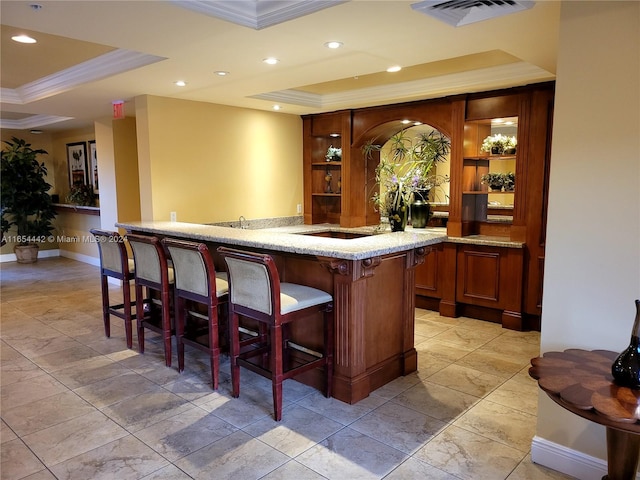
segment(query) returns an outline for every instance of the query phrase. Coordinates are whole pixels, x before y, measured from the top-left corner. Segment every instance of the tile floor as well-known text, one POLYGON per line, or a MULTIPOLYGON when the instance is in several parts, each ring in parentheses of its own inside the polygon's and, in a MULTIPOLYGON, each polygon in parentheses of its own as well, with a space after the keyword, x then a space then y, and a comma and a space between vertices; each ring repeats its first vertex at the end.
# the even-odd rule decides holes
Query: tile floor
POLYGON ((536 426, 537 385, 527 374, 529 360, 539 352, 539 333, 505 331, 497 325, 466 318, 450 319, 426 310, 416 310, 416 347, 419 353, 419 371, 384 386, 354 406, 324 397, 320 392, 291 380, 285 383, 283 422, 272 421, 270 382, 243 370, 241 398, 231 398, 227 362, 223 364, 219 391, 213 393, 208 385, 209 365, 204 354, 187 348, 186 370, 181 374, 164 366, 161 345, 151 336, 145 355, 126 349, 121 320, 114 318, 111 339, 104 338, 101 316, 101 300, 97 267, 63 258, 50 258, 33 265, 1 264, 1 479, 55 479, 265 479, 338 479, 490 479, 529 480, 570 478, 530 462, 530 444, 536 426))

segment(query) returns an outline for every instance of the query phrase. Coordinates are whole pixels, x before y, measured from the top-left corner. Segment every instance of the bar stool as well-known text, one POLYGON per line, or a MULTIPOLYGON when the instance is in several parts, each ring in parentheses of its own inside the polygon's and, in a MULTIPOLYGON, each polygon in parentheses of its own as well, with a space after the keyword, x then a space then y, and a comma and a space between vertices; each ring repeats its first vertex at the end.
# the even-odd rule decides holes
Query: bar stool
POLYGON ((132 349, 132 324, 133 318, 132 309, 135 302, 131 302, 131 294, 130 281, 134 279, 135 265, 133 259, 128 258, 125 242, 117 231, 109 231, 91 228, 90 232, 94 237, 99 249, 103 317, 105 336, 110 338, 110 316, 113 315, 124 320, 127 347, 132 349), (108 277, 120 280, 122 288, 122 303, 110 304, 108 277))
POLYGON ((218 307, 222 307, 228 300, 228 284, 226 272, 216 272, 212 256, 207 246, 201 243, 166 238, 162 242, 172 259, 175 278, 175 286, 174 290, 176 335, 178 354, 178 369, 181 373, 184 369, 184 348, 185 344, 209 353, 211 369, 212 388, 217 391, 219 375, 220 335, 218 307), (206 316, 196 310, 197 304, 205 306, 207 310, 206 316))
POLYGON ((171 338, 173 333, 171 308, 173 304, 174 276, 173 268, 168 266, 168 259, 159 239, 154 236, 128 234, 126 238, 132 249, 136 266, 135 273, 136 313, 139 351, 144 354, 144 329, 147 328, 162 335, 164 345, 165 361, 166 366, 171 366, 172 357, 171 350, 171 338), (152 297, 154 291, 159 293, 159 298, 152 297), (149 311, 145 313, 145 305, 148 306, 149 311), (160 315, 155 311, 160 308, 160 315), (142 291, 146 289, 146 296, 142 291))
POLYGON ((298 374, 319 367, 325 367, 326 397, 332 394, 334 331, 333 300, 331 295, 323 291, 303 285, 281 282, 274 260, 270 255, 219 247, 217 251, 225 261, 229 278, 229 297, 230 347, 233 396, 239 397, 239 370, 241 365, 271 380, 273 393, 274 415, 276 422, 282 419, 282 382, 298 374), (324 352, 319 352, 290 341, 288 323, 308 319, 312 314, 323 312, 324 328, 324 352), (258 321, 259 335, 244 335, 242 342, 239 321, 239 315, 258 321))

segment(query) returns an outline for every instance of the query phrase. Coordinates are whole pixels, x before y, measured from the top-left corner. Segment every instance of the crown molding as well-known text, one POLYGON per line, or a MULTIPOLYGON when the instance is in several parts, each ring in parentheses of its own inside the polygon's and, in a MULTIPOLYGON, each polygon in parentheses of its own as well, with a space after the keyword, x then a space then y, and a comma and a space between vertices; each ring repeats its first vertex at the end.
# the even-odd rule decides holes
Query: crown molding
POLYGON ((252 98, 323 109, 330 109, 347 108, 363 104, 376 104, 392 100, 397 101, 406 101, 419 98, 424 99, 483 89, 499 88, 505 85, 517 85, 555 79, 555 75, 534 65, 524 62, 517 62, 509 64, 471 71, 399 83, 346 91, 332 94, 319 95, 292 89, 272 92, 252 96, 252 98))
POLYGON ((3 102, 11 104, 26 104, 63 93, 81 85, 161 61, 167 58, 122 49, 118 49, 71 67, 41 78, 12 90, 3 88, 1 92, 3 102))
POLYGON ((301 0, 293 1, 271 0, 244 0, 222 1, 194 0, 173 0, 172 3, 181 7, 200 13, 258 30, 310 14, 320 10, 344 3, 349 0, 301 0))
POLYGON ((8 129, 23 130, 35 128, 73 119, 73 117, 67 117, 48 115, 34 115, 18 120, 14 120, 0 119, 0 129, 8 129))

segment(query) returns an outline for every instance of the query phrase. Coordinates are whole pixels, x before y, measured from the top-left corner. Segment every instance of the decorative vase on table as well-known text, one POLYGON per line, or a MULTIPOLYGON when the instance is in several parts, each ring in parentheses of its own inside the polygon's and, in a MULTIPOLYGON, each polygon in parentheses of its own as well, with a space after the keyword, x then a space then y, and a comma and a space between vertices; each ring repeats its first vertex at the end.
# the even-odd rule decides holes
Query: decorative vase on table
POLYGON ((388 214, 388 218, 392 233, 393 232, 404 231, 406 227, 408 218, 408 207, 405 202, 404 199, 400 198, 399 201, 390 208, 388 214))
POLYGON ((636 313, 632 332, 630 344, 617 358, 612 365, 612 374, 616 383, 622 386, 636 389, 640 388, 640 300, 635 299, 636 313))
POLYGON ((427 225, 431 216, 431 209, 428 200, 429 190, 419 190, 414 193, 414 199, 411 205, 411 224, 413 228, 426 228, 427 225))

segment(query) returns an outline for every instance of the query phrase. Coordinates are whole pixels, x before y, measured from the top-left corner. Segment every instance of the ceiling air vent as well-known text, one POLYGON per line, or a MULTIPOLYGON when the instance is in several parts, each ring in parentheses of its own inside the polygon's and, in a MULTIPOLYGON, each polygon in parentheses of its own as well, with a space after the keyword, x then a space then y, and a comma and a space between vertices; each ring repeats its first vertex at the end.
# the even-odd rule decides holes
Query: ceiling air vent
POLYGON ((426 0, 411 5, 411 8, 415 10, 443 21, 453 26, 460 26, 493 18, 525 10, 534 7, 535 0, 452 0, 448 1, 436 0, 426 0))

